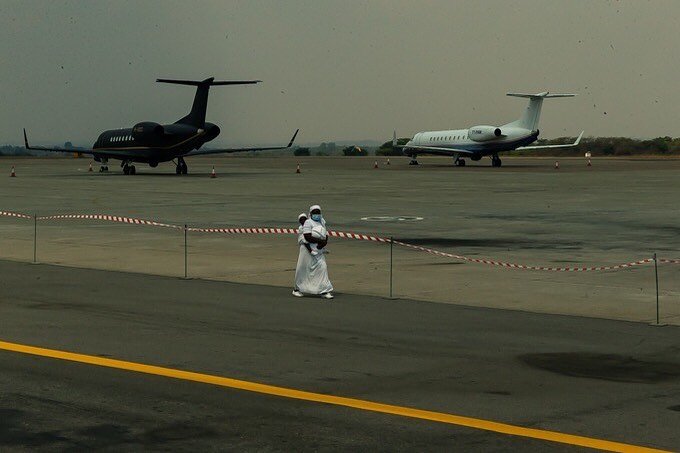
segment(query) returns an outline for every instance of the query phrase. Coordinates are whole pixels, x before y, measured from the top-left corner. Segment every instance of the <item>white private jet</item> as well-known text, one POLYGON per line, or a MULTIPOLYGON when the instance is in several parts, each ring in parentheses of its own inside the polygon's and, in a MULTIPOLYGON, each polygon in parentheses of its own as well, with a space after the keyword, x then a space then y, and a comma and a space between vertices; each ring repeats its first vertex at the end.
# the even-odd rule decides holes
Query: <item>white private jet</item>
POLYGON ((476 162, 484 156, 491 156, 492 167, 500 167, 502 162, 498 155, 499 152, 514 150, 558 148, 574 147, 579 144, 584 132, 582 131, 575 142, 568 144, 527 146, 537 140, 539 135, 538 124, 544 98, 572 97, 576 94, 552 94, 545 92, 536 94, 507 93, 508 96, 528 98, 529 104, 519 120, 500 126, 492 126, 484 125, 472 127, 467 129, 419 132, 405 145, 397 145, 396 136, 396 130, 393 137, 393 147, 403 149, 404 154, 412 158, 410 165, 418 165, 417 156, 421 154, 427 154, 452 156, 456 165, 465 166, 464 156, 476 162))

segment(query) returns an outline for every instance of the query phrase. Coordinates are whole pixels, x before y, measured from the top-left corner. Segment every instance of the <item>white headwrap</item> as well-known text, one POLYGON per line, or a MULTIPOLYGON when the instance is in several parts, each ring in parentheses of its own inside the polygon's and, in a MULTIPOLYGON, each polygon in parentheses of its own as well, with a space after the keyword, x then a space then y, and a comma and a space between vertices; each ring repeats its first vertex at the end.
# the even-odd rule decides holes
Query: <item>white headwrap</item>
POLYGON ((300 215, 299 213, 298 220, 298 222, 301 218, 305 217, 303 218, 308 218, 308 215, 305 213, 301 213, 300 215))
POLYGON ((310 213, 315 210, 317 210, 321 211, 321 207, 318 205, 312 205, 309 209, 309 211, 310 213))

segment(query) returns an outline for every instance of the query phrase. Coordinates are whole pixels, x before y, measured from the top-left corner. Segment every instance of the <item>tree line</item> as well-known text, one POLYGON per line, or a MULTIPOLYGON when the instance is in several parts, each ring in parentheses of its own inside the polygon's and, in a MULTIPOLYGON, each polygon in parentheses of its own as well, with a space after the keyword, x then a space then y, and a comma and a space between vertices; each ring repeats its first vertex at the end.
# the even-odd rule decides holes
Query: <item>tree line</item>
MULTIPOLYGON (((515 151, 509 152, 510 155, 525 156, 584 156, 586 152, 590 152, 593 157, 647 155, 674 156, 680 156, 680 139, 666 136, 649 139, 637 139, 625 137, 591 137, 583 138, 579 146, 570 148, 515 151)), ((353 145, 342 147, 333 142, 324 142, 315 147, 297 147, 294 151, 295 156, 328 156, 332 155, 355 156, 366 156, 370 155, 385 156, 403 156, 401 148, 393 148, 391 139, 378 146, 369 146, 353 145)), ((36 153, 27 151, 24 147, 5 145, 0 147, 0 156, 14 156, 45 155, 45 153, 36 153)), ((561 137, 553 140, 540 139, 535 143, 540 145, 565 144, 573 142, 576 137, 561 137)), ((77 151, 79 147, 75 147, 67 141, 64 145, 64 152, 77 151)), ((398 138, 398 145, 405 145, 410 139, 408 138, 398 138)))
MULTIPOLYGON (((680 138, 674 138, 668 136, 649 139, 639 139, 624 137, 591 137, 583 138, 578 146, 567 148, 510 151, 508 155, 525 156, 584 156, 588 151, 594 157, 647 155, 674 156, 680 156, 680 138)), ((404 155, 401 148, 393 148, 391 139, 376 147, 364 147, 350 146, 342 149, 341 155, 350 156, 376 155, 381 156, 400 156, 404 155), (362 151, 357 153, 356 148, 362 151)), ((324 143, 319 148, 299 148, 295 151, 295 155, 303 156, 318 155, 330 155, 328 144, 324 143)), ((574 142, 577 137, 561 137, 551 140, 541 139, 536 142, 537 145, 566 144, 574 142)), ((411 138, 399 138, 397 141, 398 145, 405 145, 411 138)))

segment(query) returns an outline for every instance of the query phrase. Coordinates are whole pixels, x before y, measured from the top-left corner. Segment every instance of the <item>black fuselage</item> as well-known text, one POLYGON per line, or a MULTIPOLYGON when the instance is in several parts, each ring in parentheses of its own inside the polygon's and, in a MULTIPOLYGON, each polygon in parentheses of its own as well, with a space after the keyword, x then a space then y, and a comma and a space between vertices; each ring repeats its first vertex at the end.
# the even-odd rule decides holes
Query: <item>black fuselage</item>
POLYGON ((220 131, 219 127, 211 123, 205 123, 204 128, 200 128, 192 125, 178 123, 163 125, 151 122, 141 122, 130 128, 108 130, 101 133, 93 146, 95 160, 100 161, 111 158, 132 162, 146 163, 153 167, 159 163, 173 160, 199 148, 219 135, 220 131))

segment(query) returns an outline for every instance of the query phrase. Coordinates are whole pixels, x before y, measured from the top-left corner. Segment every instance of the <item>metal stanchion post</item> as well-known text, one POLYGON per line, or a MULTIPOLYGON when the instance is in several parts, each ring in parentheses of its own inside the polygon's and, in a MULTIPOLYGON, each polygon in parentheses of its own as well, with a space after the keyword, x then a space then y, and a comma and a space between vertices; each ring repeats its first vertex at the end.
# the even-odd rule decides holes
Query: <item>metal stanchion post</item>
POLYGON ((390 265, 389 280, 390 278, 389 285, 389 297, 393 299, 393 238, 391 235, 390 240, 390 265))
POLYGON ((185 224, 184 227, 184 278, 187 279, 188 273, 188 263, 187 242, 187 224, 185 224))
POLYGON ((653 257, 654 261, 655 274, 656 288, 656 324, 658 325, 660 324, 659 313, 659 289, 658 270, 658 266, 657 255, 655 252, 653 257))
POLYGON ((37 216, 35 213, 33 217, 34 219, 34 237, 33 258, 34 265, 37 261, 37 216))

